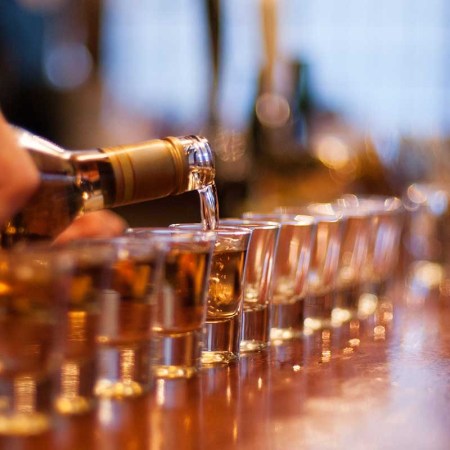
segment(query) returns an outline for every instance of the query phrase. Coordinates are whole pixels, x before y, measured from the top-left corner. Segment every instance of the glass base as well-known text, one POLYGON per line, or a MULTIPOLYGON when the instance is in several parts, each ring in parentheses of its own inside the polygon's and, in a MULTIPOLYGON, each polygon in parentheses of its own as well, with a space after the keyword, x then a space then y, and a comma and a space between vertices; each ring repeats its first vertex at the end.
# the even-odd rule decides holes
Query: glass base
POLYGON ((357 313, 356 309, 350 309, 338 307, 333 309, 331 313, 331 325, 335 327, 339 326, 357 317, 357 313))
POLYGON ((242 322, 242 334, 240 346, 240 352, 255 352, 264 350, 267 347, 269 338, 269 310, 268 305, 258 305, 249 308, 244 306, 242 322))
POLYGON ((169 334, 155 333, 154 341, 153 374, 158 378, 189 378, 196 374, 200 366, 200 362, 202 346, 202 334, 203 330, 196 330, 184 333, 169 334))
POLYGON ((170 366, 164 366, 160 365, 154 368, 154 374, 156 378, 176 379, 177 378, 190 378, 198 373, 197 367, 192 367, 170 366))
POLYGON ((270 340, 287 340, 296 338, 302 335, 303 323, 303 311, 304 303, 303 299, 299 299, 292 303, 282 303, 272 304, 271 308, 272 316, 272 321, 270 333, 270 340))
POLYGON ((68 360, 64 362, 60 372, 60 388, 54 406, 59 413, 67 415, 74 414, 74 415, 86 413, 94 408, 95 402, 94 389, 97 372, 97 366, 95 352, 93 357, 89 357, 83 360, 79 359, 68 360))
POLYGON ((326 318, 319 316, 310 316, 305 318, 304 323, 304 334, 309 335, 314 332, 324 329, 329 329, 332 325, 331 318, 326 318))
POLYGON ((263 351, 268 348, 268 343, 254 340, 244 340, 246 341, 241 341, 240 346, 240 352, 243 353, 258 352, 263 351))
POLYGON ((215 351, 217 352, 204 351, 201 358, 201 362, 203 366, 218 365, 227 365, 238 360, 238 356, 231 352, 225 352, 215 351))
POLYGON ((88 412, 93 409, 95 404, 94 400, 89 398, 80 396, 70 397, 61 397, 56 398, 55 404, 55 408, 60 414, 69 415, 75 415, 82 414, 88 412))
POLYGON ((331 313, 331 321, 333 326, 338 326, 352 319, 357 318, 358 314, 358 305, 361 292, 361 287, 358 285, 354 285, 338 290, 336 294, 336 301, 331 313))
POLYGON ((116 399, 136 397, 142 395, 145 391, 142 385, 136 382, 130 381, 120 381, 112 382, 108 380, 99 380, 96 385, 95 390, 95 394, 100 397, 105 398, 116 398, 116 399))
POLYGON ((271 342, 272 341, 281 340, 283 340, 281 341, 294 339, 302 336, 302 330, 298 328, 271 328, 270 335, 271 342))
POLYGON ((304 334, 308 335, 314 332, 322 329, 332 327, 332 311, 335 306, 336 296, 335 292, 328 292, 323 294, 306 296, 304 308, 304 320, 303 324, 304 328, 304 334))
POLYGON ((151 353, 150 346, 150 342, 146 341, 133 347, 120 347, 108 346, 100 347, 99 352, 99 368, 97 380, 94 391, 96 396, 111 398, 117 398, 136 397, 149 390, 152 378, 150 357, 151 353))
POLYGON ((27 436, 40 434, 48 431, 51 427, 51 417, 44 413, 35 412, 29 413, 12 413, 8 415, 4 415, 0 414, 0 435, 6 435, 27 436))
POLYGON ((204 341, 204 345, 201 357, 201 361, 202 365, 221 364, 226 364, 239 358, 240 325, 240 315, 237 315, 228 319, 213 321, 207 321, 205 324, 204 341))

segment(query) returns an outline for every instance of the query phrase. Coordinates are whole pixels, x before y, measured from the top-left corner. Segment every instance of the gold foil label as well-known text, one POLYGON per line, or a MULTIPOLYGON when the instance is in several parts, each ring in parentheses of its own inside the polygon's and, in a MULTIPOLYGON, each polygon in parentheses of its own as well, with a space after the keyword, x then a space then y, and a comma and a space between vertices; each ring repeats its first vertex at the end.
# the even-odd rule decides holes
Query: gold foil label
POLYGON ((186 191, 189 171, 188 164, 183 145, 177 138, 168 138, 163 140, 149 141, 137 144, 118 147, 111 147, 102 149, 109 157, 113 170, 116 183, 116 192, 115 205, 127 204, 154 199, 186 191))

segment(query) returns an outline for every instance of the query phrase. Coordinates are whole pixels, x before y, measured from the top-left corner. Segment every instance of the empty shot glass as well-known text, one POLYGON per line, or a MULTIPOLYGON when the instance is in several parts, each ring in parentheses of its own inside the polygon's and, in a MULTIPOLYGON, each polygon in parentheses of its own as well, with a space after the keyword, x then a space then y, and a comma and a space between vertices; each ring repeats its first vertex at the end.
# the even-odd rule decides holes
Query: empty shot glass
MULTIPOLYGON (((202 353, 202 365, 227 364, 238 359, 240 351, 241 322, 243 295, 244 269, 248 245, 252 230, 243 228, 219 226, 213 231, 216 237, 209 278, 207 302, 207 311, 204 332, 204 345, 202 353)), ((189 230, 202 230, 202 224, 177 224, 173 227, 189 230)))
POLYGON ((157 378, 187 378, 196 374, 199 370, 203 345, 203 330, 206 314, 206 302, 212 254, 216 237, 215 233, 204 231, 193 231, 174 228, 136 228, 127 230, 127 235, 154 240, 160 248, 162 255, 162 272, 156 287, 156 299, 154 311, 152 369, 157 378))
POLYGON ((398 272, 398 266, 401 248, 401 240, 404 221, 404 210, 402 202, 396 197, 371 196, 367 197, 351 195, 347 195, 340 200, 341 204, 345 204, 347 208, 356 208, 369 216, 372 222, 368 245, 367 256, 361 270, 361 283, 363 284, 366 296, 360 304, 360 311, 363 316, 365 308, 370 310, 369 304, 374 303, 369 298, 374 299, 383 295, 390 283, 398 272))
POLYGON ((329 204, 308 205, 307 211, 313 216, 317 226, 317 232, 313 247, 310 269, 308 275, 308 293, 306 299, 305 306, 304 329, 308 332, 330 327, 332 323, 332 317, 333 311, 336 306, 336 292, 341 246, 345 223, 343 216, 333 210, 329 204))
POLYGON ((370 213, 360 208, 350 206, 346 202, 339 199, 331 205, 333 210, 342 215, 345 221, 345 225, 342 234, 339 256, 338 271, 336 281, 336 298, 332 313, 332 322, 333 326, 338 326, 344 322, 357 318, 358 314, 359 301, 362 291, 362 286, 364 278, 364 269, 368 261, 369 244, 374 230, 373 218, 370 213))
POLYGON ((280 224, 275 222, 254 221, 245 219, 221 219, 221 226, 240 226, 248 228, 252 231, 247 253, 244 278, 244 287, 243 310, 240 351, 245 352, 260 351, 267 347, 270 337, 272 287, 273 271, 280 224))
POLYGON ((280 223, 280 229, 274 265, 271 307, 271 329, 270 336, 272 340, 284 340, 300 336, 303 332, 304 312, 304 303, 307 291, 307 278, 309 269, 311 252, 316 232, 316 226, 312 217, 294 214, 272 213, 265 214, 254 212, 245 212, 244 217, 248 220, 271 220, 280 223))
POLYGON ((110 286, 101 295, 101 308, 97 336, 99 364, 95 392, 99 397, 118 398, 139 396, 150 388, 152 383, 151 368, 151 342, 154 317, 154 307, 156 299, 155 288, 161 275, 160 257, 154 242, 148 239, 141 239, 123 236, 108 240, 115 248, 115 259, 112 269, 110 286))
POLYGON ((427 295, 438 290, 442 296, 448 297, 450 284, 450 219, 450 201, 449 188, 443 182, 429 182, 413 183, 406 189, 403 199, 405 210, 404 245, 405 249, 403 260, 405 264, 408 290, 408 302, 423 302, 427 295))
POLYGON ((305 205, 305 207, 279 208, 278 211, 290 214, 307 214, 311 216, 317 228, 311 251, 311 258, 307 278, 307 294, 305 298, 304 313, 304 332, 308 334, 314 331, 331 326, 332 312, 335 305, 336 291, 335 293, 344 223, 342 215, 335 212, 329 203, 305 205))
POLYGON ((406 190, 403 199, 403 203, 408 214, 408 218, 405 236, 405 246, 412 261, 424 261, 441 264, 443 267, 448 261, 450 252, 449 199, 448 187, 441 183, 424 183, 412 183, 406 190))
POLYGON ((0 434, 9 435, 34 435, 48 430, 52 423, 54 395, 56 391, 58 372, 63 356, 67 301, 67 291, 70 284, 72 265, 70 258, 65 252, 41 247, 28 246, 17 250, 1 251, 0 256, 0 350, 0 434))

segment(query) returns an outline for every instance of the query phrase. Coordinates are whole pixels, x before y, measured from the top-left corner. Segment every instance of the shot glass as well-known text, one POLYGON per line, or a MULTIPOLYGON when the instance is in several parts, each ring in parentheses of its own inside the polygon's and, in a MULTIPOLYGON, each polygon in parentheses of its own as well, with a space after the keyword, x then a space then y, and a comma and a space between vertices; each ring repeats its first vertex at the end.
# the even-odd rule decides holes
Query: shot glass
POLYGON ((363 322, 365 329, 369 325, 373 325, 374 334, 377 333, 378 322, 384 322, 381 328, 385 329, 385 325, 393 319, 393 303, 389 298, 391 290, 399 273, 398 265, 401 249, 401 244, 404 221, 404 210, 402 202, 397 197, 369 196, 363 196, 347 195, 338 201, 347 208, 356 208, 369 216, 372 223, 368 245, 367 256, 361 268, 360 275, 362 290, 358 303, 358 318, 363 322))
POLYGON ((101 295, 101 308, 97 336, 97 344, 99 363, 95 394, 101 397, 116 398, 137 397, 151 387, 152 380, 151 367, 151 342, 156 298, 155 287, 159 282, 161 264, 156 244, 151 240, 125 236, 107 240, 115 249, 115 261, 112 267, 111 284, 101 295))
POLYGON ((332 325, 333 311, 336 306, 336 291, 342 241, 345 223, 344 217, 333 210, 329 204, 316 204, 307 206, 307 211, 312 215, 317 224, 317 232, 312 254, 310 269, 308 275, 308 294, 306 298, 304 324, 305 332, 328 328, 332 325))
POLYGON ((72 259, 74 267, 68 291, 67 325, 65 335, 63 361, 60 372, 60 382, 55 404, 57 411, 62 414, 82 414, 94 408, 96 398, 94 392, 97 375, 97 336, 99 328, 100 311, 103 293, 110 285, 113 264, 116 258, 116 253, 112 244, 105 242, 100 242, 90 239, 86 239, 73 242, 63 247, 72 259))
POLYGON ((448 256, 450 253, 450 233, 449 220, 450 209, 448 188, 444 185, 437 183, 412 183, 406 190, 403 200, 404 205, 409 217, 408 224, 406 228, 405 241, 406 248, 412 261, 426 261, 436 263, 443 265, 448 262, 448 256))
POLYGON ((156 287, 157 296, 155 304, 155 310, 153 328, 153 345, 152 366, 155 376, 159 378, 188 378, 199 372, 203 343, 203 330, 206 314, 206 300, 212 256, 216 236, 214 232, 184 230, 175 228, 136 228, 127 230, 127 236, 135 236, 156 241, 161 246, 162 258, 162 272, 156 287))
POLYGON ((321 204, 312 204, 296 208, 279 208, 277 211, 289 214, 309 214, 316 225, 317 229, 312 247, 310 265, 307 274, 307 293, 304 306, 304 333, 308 334, 314 331, 330 327, 332 319, 332 311, 335 305, 336 295, 336 285, 340 255, 340 251, 344 227, 344 220, 342 215, 334 211, 331 204, 325 203, 321 204))
POLYGON ((221 219, 221 225, 228 226, 240 226, 248 228, 252 231, 247 253, 244 278, 243 311, 240 348, 240 352, 250 352, 263 350, 267 347, 270 337, 271 312, 270 307, 272 296, 272 278, 280 224, 275 222, 267 222, 228 218, 230 219, 221 219))
POLYGON ((442 296, 448 296, 450 283, 450 267, 449 263, 450 247, 450 201, 449 188, 441 182, 424 182, 411 184, 406 190, 403 200, 406 212, 404 240, 405 250, 406 274, 408 290, 407 296, 408 302, 421 303, 429 293, 439 291, 442 296))
POLYGON ((272 340, 285 340, 300 336, 303 330, 304 314, 304 303, 307 291, 307 279, 309 268, 312 245, 314 241, 316 232, 316 226, 312 217, 302 215, 278 213, 271 213, 265 214, 253 212, 245 212, 244 217, 248 220, 271 220, 280 223, 280 228, 273 275, 273 281, 271 305, 271 329, 270 336, 272 340))
POLYGON ((382 292, 385 288, 386 283, 393 279, 396 273, 401 249, 401 240, 404 221, 404 210, 402 202, 397 197, 383 197, 379 196, 367 197, 361 197, 350 195, 343 198, 344 201, 353 208, 357 208, 370 216, 372 221, 372 229, 368 245, 368 251, 366 261, 362 268, 362 280, 366 286, 375 294, 382 292))
POLYGON ((369 244, 374 230, 374 222, 371 213, 361 208, 355 207, 342 200, 338 200, 332 204, 333 210, 344 217, 345 224, 341 240, 336 282, 336 300, 332 312, 332 322, 333 326, 338 326, 343 323, 353 319, 357 319, 358 315, 359 299, 363 291, 364 272, 368 259, 369 244))
POLYGON ((72 269, 72 262, 65 252, 41 247, 28 246, 17 250, 10 250, 0 252, 0 342, 0 435, 35 435, 47 430, 52 426, 53 404, 57 384, 58 373, 63 357, 67 301, 67 295, 72 269))
MULTIPOLYGON (((213 231, 216 237, 209 278, 207 302, 207 311, 203 337, 204 343, 201 361, 203 365, 227 364, 238 359, 240 352, 241 323, 243 296, 244 268, 249 240, 252 230, 243 228, 219 226, 213 231)), ((172 226, 185 230, 202 230, 202 224, 177 224, 172 226)))

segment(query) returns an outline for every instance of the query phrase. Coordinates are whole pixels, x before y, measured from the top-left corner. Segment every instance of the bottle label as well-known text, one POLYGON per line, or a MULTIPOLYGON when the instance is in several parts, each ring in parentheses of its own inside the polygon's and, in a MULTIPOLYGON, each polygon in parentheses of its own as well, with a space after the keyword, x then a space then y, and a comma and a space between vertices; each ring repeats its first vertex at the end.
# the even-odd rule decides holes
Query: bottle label
POLYGON ((116 183, 116 194, 115 205, 121 205, 159 198, 184 192, 187 187, 189 168, 184 153, 183 145, 175 138, 169 138, 162 140, 156 140, 120 147, 103 148, 102 151, 108 154, 113 170, 116 183))

